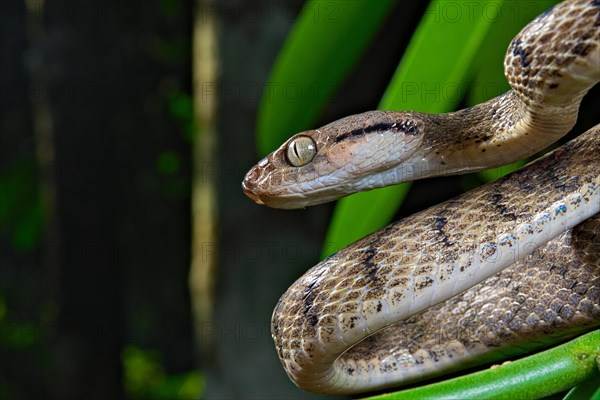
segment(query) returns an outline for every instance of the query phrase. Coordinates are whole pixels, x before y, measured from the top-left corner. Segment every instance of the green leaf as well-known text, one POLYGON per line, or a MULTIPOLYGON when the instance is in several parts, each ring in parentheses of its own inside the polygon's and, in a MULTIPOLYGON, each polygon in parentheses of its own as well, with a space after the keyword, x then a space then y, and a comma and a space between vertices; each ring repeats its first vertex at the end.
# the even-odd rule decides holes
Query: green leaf
POLYGON ((39 242, 42 232, 43 224, 47 216, 43 215, 42 200, 38 194, 37 169, 34 159, 27 158, 18 160, 0 173, 0 232, 7 232, 11 237, 11 241, 15 250, 22 251, 28 251, 34 248, 39 242))
MULTIPOLYGON (((531 20, 545 10, 558 2, 555 0, 539 0, 539 1, 527 4, 513 1, 507 2, 499 12, 494 14, 489 14, 489 18, 493 20, 498 29, 491 29, 485 39, 478 57, 474 60, 475 64, 475 71, 474 78, 467 93, 467 104, 471 106, 481 103, 508 91, 510 87, 504 75, 504 68, 503 64, 506 50, 513 37, 531 20)), ((526 159, 508 165, 476 173, 485 183, 499 178, 525 165, 526 159)))
MULTIPOLYGON (((468 80, 472 72, 473 61, 478 57, 489 33, 495 26, 493 18, 482 12, 470 12, 474 3, 469 1, 449 2, 434 0, 430 4, 417 28, 409 45, 380 103, 379 109, 412 110, 433 113, 447 112, 456 108, 468 89, 468 80)), ((382 227, 391 219, 407 192, 409 183, 357 194, 340 200, 337 205, 327 234, 326 243, 322 256, 324 257, 354 241, 382 227)), ((501 10, 508 1, 487 2, 485 7, 492 5, 501 10)))
POLYGON ((326 2, 313 0, 307 2, 279 54, 262 97, 257 122, 257 144, 259 154, 265 155, 277 147, 294 133, 310 128, 325 105, 361 55, 394 3, 392 0, 365 1, 351 1, 335 0, 326 2))

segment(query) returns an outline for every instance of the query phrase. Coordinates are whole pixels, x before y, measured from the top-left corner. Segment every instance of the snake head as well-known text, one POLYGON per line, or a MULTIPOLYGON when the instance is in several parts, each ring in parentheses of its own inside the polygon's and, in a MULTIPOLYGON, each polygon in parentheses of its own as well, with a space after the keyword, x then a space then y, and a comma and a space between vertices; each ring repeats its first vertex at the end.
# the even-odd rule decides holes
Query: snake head
POLYGON ((424 124, 418 113, 382 111, 371 111, 341 119, 320 128, 299 133, 293 136, 276 150, 263 159, 246 174, 242 186, 245 194, 256 203, 276 208, 293 209, 329 202, 355 192, 368 190, 410 180, 412 174, 400 166, 413 155, 422 141, 424 124))

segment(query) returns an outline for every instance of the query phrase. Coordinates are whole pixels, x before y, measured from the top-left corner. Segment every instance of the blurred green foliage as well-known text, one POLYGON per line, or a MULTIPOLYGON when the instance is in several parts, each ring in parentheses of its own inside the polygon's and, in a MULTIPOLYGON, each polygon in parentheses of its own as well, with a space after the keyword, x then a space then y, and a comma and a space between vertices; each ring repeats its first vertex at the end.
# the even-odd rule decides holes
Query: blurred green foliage
POLYGON ((7 308, 5 299, 2 297, 0 297, 0 322, 2 322, 6 316, 7 314, 7 308))
MULTIPOLYGON (((78 77, 66 77, 56 95, 50 78, 50 88, 38 87, 35 70, 42 67, 26 62, 32 52, 47 55, 71 42, 72 38, 84 34, 86 49, 93 49, 96 44, 94 35, 85 36, 86 29, 73 28, 49 48, 41 30, 39 39, 26 34, 32 14, 24 10, 34 7, 40 23, 51 34, 54 28, 60 30, 69 24, 69 18, 40 18, 65 9, 61 4, 18 5, 6 9, 2 48, 8 59, 25 59, 4 70, 2 85, 4 102, 0 115, 0 133, 5 157, 0 168, 0 238, 4 247, 0 249, 0 350, 5 368, 0 371, 0 398, 31 398, 55 384, 49 379, 56 371, 56 359, 68 359, 72 354, 54 354, 57 332, 58 298, 70 290, 58 276, 64 265, 46 267, 44 249, 40 243, 48 216, 43 213, 50 208, 43 203, 44 185, 56 185, 40 172, 36 156, 35 118, 40 116, 32 111, 32 102, 49 101, 55 119, 54 147, 66 152, 56 151, 55 167, 61 156, 82 142, 65 140, 69 124, 55 123, 63 117, 53 102, 71 101, 75 107, 79 97, 70 85, 77 86, 78 77)), ((118 85, 123 91, 97 91, 95 70, 85 71, 92 97, 106 102, 123 100, 115 97, 123 94, 130 96, 120 109, 125 117, 116 117, 124 134, 114 143, 116 150, 134 171, 127 176, 133 184, 125 191, 114 194, 124 209, 139 196, 160 211, 155 204, 165 205, 157 197, 170 201, 189 198, 190 187, 185 140, 169 140, 168 135, 180 135, 191 141, 193 132, 191 96, 183 91, 190 90, 190 3, 179 0, 161 0, 155 3, 138 6, 135 2, 120 2, 119 6, 99 8, 97 17, 104 20, 106 30, 93 30, 103 41, 108 30, 121 29, 118 36, 125 43, 135 43, 139 46, 118 46, 111 51, 109 58, 124 65, 121 76, 128 85, 118 85), (136 21, 120 25, 117 16, 135 15, 136 21), (132 65, 145 65, 141 71, 132 65)), ((144 351, 127 353, 130 377, 138 377, 138 386, 151 365, 158 374, 146 389, 136 388, 135 379, 127 381, 137 398, 198 398, 204 383, 198 371, 168 376, 158 357, 145 363, 144 351)), ((128 304, 135 304, 135 290, 153 279, 152 267, 141 261, 150 278, 123 281, 128 304)), ((93 6, 84 4, 80 10, 74 3, 67 5, 68 11, 92 16, 98 10, 93 6)), ((156 330, 132 325, 132 330, 124 332, 130 340, 156 330)), ((85 53, 57 61, 55 67, 60 68, 86 59, 85 53)), ((119 220, 121 231, 136 229, 136 216, 119 220)), ((133 275, 136 261, 127 258, 127 271, 133 275)), ((147 334, 144 338, 162 345, 159 335, 147 334)), ((165 252, 173 249, 160 237, 160 246, 165 252)), ((165 310, 143 305, 156 315, 165 310)), ((70 186, 70 192, 85 198, 85 194, 70 186)), ((56 237, 48 237, 50 246, 58 246, 56 237)), ((185 326, 168 333, 186 334, 185 326)), ((89 241, 104 240, 90 232, 89 241)), ((174 262, 173 266, 185 268, 187 264, 174 262)), ((135 247, 135 240, 127 239, 127 245, 135 247)), ((79 152, 96 151, 82 146, 79 152)), ((81 285, 100 285, 82 280, 81 285)), ((59 180, 65 171, 55 171, 59 180)), ((122 82, 109 77, 105 82, 122 82)), ((78 210, 64 210, 63 214, 78 210)), ((115 184, 106 191, 119 187, 115 184)), ((182 347, 190 346, 183 340, 182 347)))
POLYGON ((191 96, 188 94, 179 90, 174 90, 167 95, 167 97, 169 112, 172 117, 181 124, 182 131, 185 138, 191 141, 193 138, 195 132, 195 128, 193 116, 193 102, 191 96))
POLYGON ((42 209, 38 190, 37 165, 34 159, 20 159, 0 173, 0 233, 8 234, 15 250, 23 252, 31 250, 36 247, 40 240, 43 222, 42 209))
POLYGON ((180 374, 172 375, 167 375, 163 368, 160 354, 152 350, 144 350, 134 346, 128 346, 123 350, 122 357, 124 376, 124 386, 128 398, 141 400, 152 399, 186 400, 200 398, 204 390, 204 380, 199 370, 195 370, 180 374))
POLYGON ((171 175, 176 173, 180 170, 181 164, 180 156, 177 152, 173 151, 163 151, 158 155, 156 165, 157 169, 161 175, 171 175))

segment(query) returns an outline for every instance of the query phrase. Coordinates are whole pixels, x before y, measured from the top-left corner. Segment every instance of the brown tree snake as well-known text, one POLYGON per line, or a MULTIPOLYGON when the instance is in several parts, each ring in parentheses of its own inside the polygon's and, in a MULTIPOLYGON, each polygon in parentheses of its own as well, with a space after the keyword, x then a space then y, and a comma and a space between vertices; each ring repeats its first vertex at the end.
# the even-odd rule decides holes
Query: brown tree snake
MULTIPOLYGON (((600 124, 511 175, 389 225, 320 262, 296 281, 279 300, 272 317, 272 333, 281 362, 290 378, 305 390, 327 393, 354 393, 410 382, 543 346, 549 339, 562 340, 600 325, 600 202, 600 124)), ((512 90, 477 106, 446 114, 428 114, 417 112, 376 111, 350 116, 316 129, 296 134, 250 170, 243 181, 244 192, 255 202, 278 208, 299 208, 334 200, 348 194, 435 175, 459 174, 506 164, 534 154, 568 133, 575 123, 581 99, 600 79, 600 0, 567 0, 535 18, 511 41, 503 66, 512 90)))

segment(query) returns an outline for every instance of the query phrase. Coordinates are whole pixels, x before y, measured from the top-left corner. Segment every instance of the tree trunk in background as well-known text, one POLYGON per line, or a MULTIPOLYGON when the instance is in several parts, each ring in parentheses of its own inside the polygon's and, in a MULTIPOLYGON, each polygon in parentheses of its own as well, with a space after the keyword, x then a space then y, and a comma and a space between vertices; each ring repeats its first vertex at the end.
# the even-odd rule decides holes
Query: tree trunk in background
POLYGON ((61 263, 58 273, 58 323, 53 364, 55 375, 50 383, 51 395, 58 399, 122 399, 120 354, 121 348, 121 275, 117 261, 116 222, 118 198, 114 132, 115 118, 126 96, 127 76, 119 73, 118 57, 121 34, 127 27, 120 4, 116 2, 93 2, 82 4, 60 1, 48 1, 44 12, 45 34, 43 45, 43 58, 48 71, 48 100, 54 123, 57 179, 57 210, 59 221, 59 251, 61 263))
POLYGON ((212 356, 213 337, 205 337, 204 333, 213 323, 215 272, 217 264, 217 203, 216 188, 217 174, 213 174, 216 161, 217 132, 216 127, 216 109, 217 99, 215 95, 218 76, 218 63, 216 21, 215 15, 204 11, 211 3, 204 0, 197 0, 195 4, 192 53, 193 95, 195 130, 192 152, 193 157, 192 196, 192 226, 191 261, 189 282, 191 302, 196 340, 201 356, 201 361, 208 362, 212 356))

